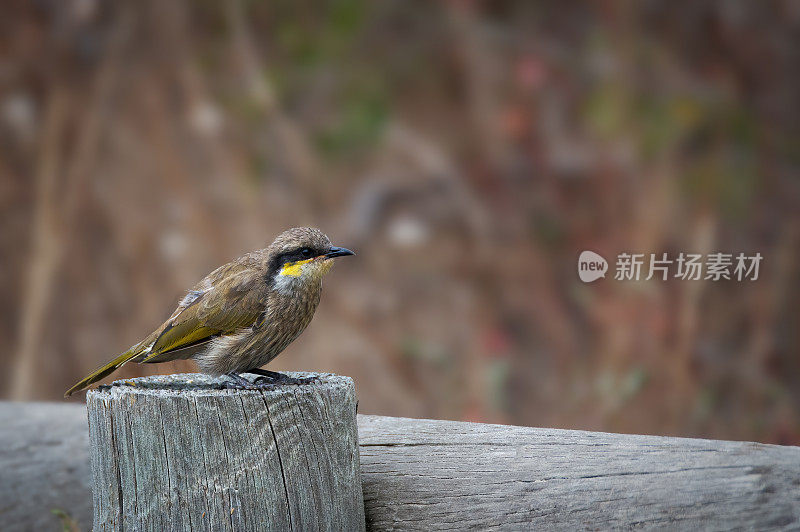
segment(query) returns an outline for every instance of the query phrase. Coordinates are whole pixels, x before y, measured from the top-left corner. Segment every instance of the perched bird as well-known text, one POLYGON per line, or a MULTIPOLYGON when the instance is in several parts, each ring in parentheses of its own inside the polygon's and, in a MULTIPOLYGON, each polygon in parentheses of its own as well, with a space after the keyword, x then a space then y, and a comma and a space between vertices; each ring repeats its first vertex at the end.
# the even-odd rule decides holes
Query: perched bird
POLYGON ((316 228, 291 228, 279 235, 269 247, 250 253, 214 270, 187 293, 169 319, 139 343, 84 378, 65 393, 66 397, 105 377, 127 362, 153 363, 192 358, 203 372, 215 376, 226 375, 231 378, 234 387, 257 387, 281 382, 299 384, 307 381, 259 368, 272 360, 303 332, 311 320, 320 300, 323 276, 331 269, 333 258, 355 254, 350 250, 332 245, 327 236, 316 228), (254 384, 242 377, 241 372, 261 375, 254 384))

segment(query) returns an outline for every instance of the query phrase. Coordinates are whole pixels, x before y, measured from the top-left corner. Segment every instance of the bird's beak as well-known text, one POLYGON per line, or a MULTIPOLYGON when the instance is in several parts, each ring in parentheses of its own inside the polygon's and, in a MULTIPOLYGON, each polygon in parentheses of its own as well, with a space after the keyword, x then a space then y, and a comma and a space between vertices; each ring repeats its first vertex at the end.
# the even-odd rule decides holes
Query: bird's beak
POLYGON ((329 250, 324 256, 327 259, 338 257, 351 255, 355 255, 355 253, 348 249, 340 247, 332 246, 329 250))

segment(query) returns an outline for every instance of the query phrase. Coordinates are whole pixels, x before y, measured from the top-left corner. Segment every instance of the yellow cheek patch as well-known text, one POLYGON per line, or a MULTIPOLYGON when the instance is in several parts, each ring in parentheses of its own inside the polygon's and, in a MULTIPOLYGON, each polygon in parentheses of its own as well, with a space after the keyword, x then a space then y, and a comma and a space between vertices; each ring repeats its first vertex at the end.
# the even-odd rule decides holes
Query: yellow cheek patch
POLYGON ((311 258, 313 259, 308 259, 284 264, 279 275, 294 277, 298 277, 302 275, 302 266, 310 262, 315 259, 311 258))

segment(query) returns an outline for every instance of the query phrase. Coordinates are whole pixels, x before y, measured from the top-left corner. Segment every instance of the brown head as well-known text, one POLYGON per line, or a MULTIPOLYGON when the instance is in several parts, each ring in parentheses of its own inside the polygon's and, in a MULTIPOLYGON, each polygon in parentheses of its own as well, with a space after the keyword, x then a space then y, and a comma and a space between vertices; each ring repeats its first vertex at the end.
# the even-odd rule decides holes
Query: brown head
POLYGON ((283 292, 287 292, 305 288, 320 282, 325 273, 330 270, 334 258, 355 254, 350 250, 332 245, 328 237, 317 228, 299 227, 287 230, 280 234, 267 249, 268 272, 267 276, 275 288, 283 292))

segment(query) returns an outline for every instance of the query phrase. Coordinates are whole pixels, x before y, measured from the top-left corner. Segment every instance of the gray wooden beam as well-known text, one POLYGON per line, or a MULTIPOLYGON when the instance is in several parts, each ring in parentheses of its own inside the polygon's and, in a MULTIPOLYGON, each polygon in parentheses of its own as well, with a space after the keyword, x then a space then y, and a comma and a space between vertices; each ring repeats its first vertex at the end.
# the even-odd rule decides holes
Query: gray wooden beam
POLYGON ((0 529, 13 531, 44 530, 61 530, 59 515, 67 516, 76 522, 82 531, 90 529, 92 511, 89 478, 87 415, 85 405, 60 403, 0 402, 0 529))
POLYGON ((362 479, 368 528, 373 530, 516 529, 714 529, 798 530, 800 526, 800 448, 751 443, 517 427, 459 422, 360 416, 359 427, 362 479))
MULTIPOLYGON (((572 529, 638 528, 651 529, 730 529, 795 530, 800 528, 800 448, 752 443, 613 434, 369 416, 358 416, 361 471, 367 526, 371 530, 408 530, 462 528, 526 529, 530 527, 572 529)), ((85 531, 91 522, 91 497, 88 462, 88 434, 84 404, 0 403, 0 528, 4 530, 56 530, 59 519, 49 512, 55 508, 68 512, 85 531)))

